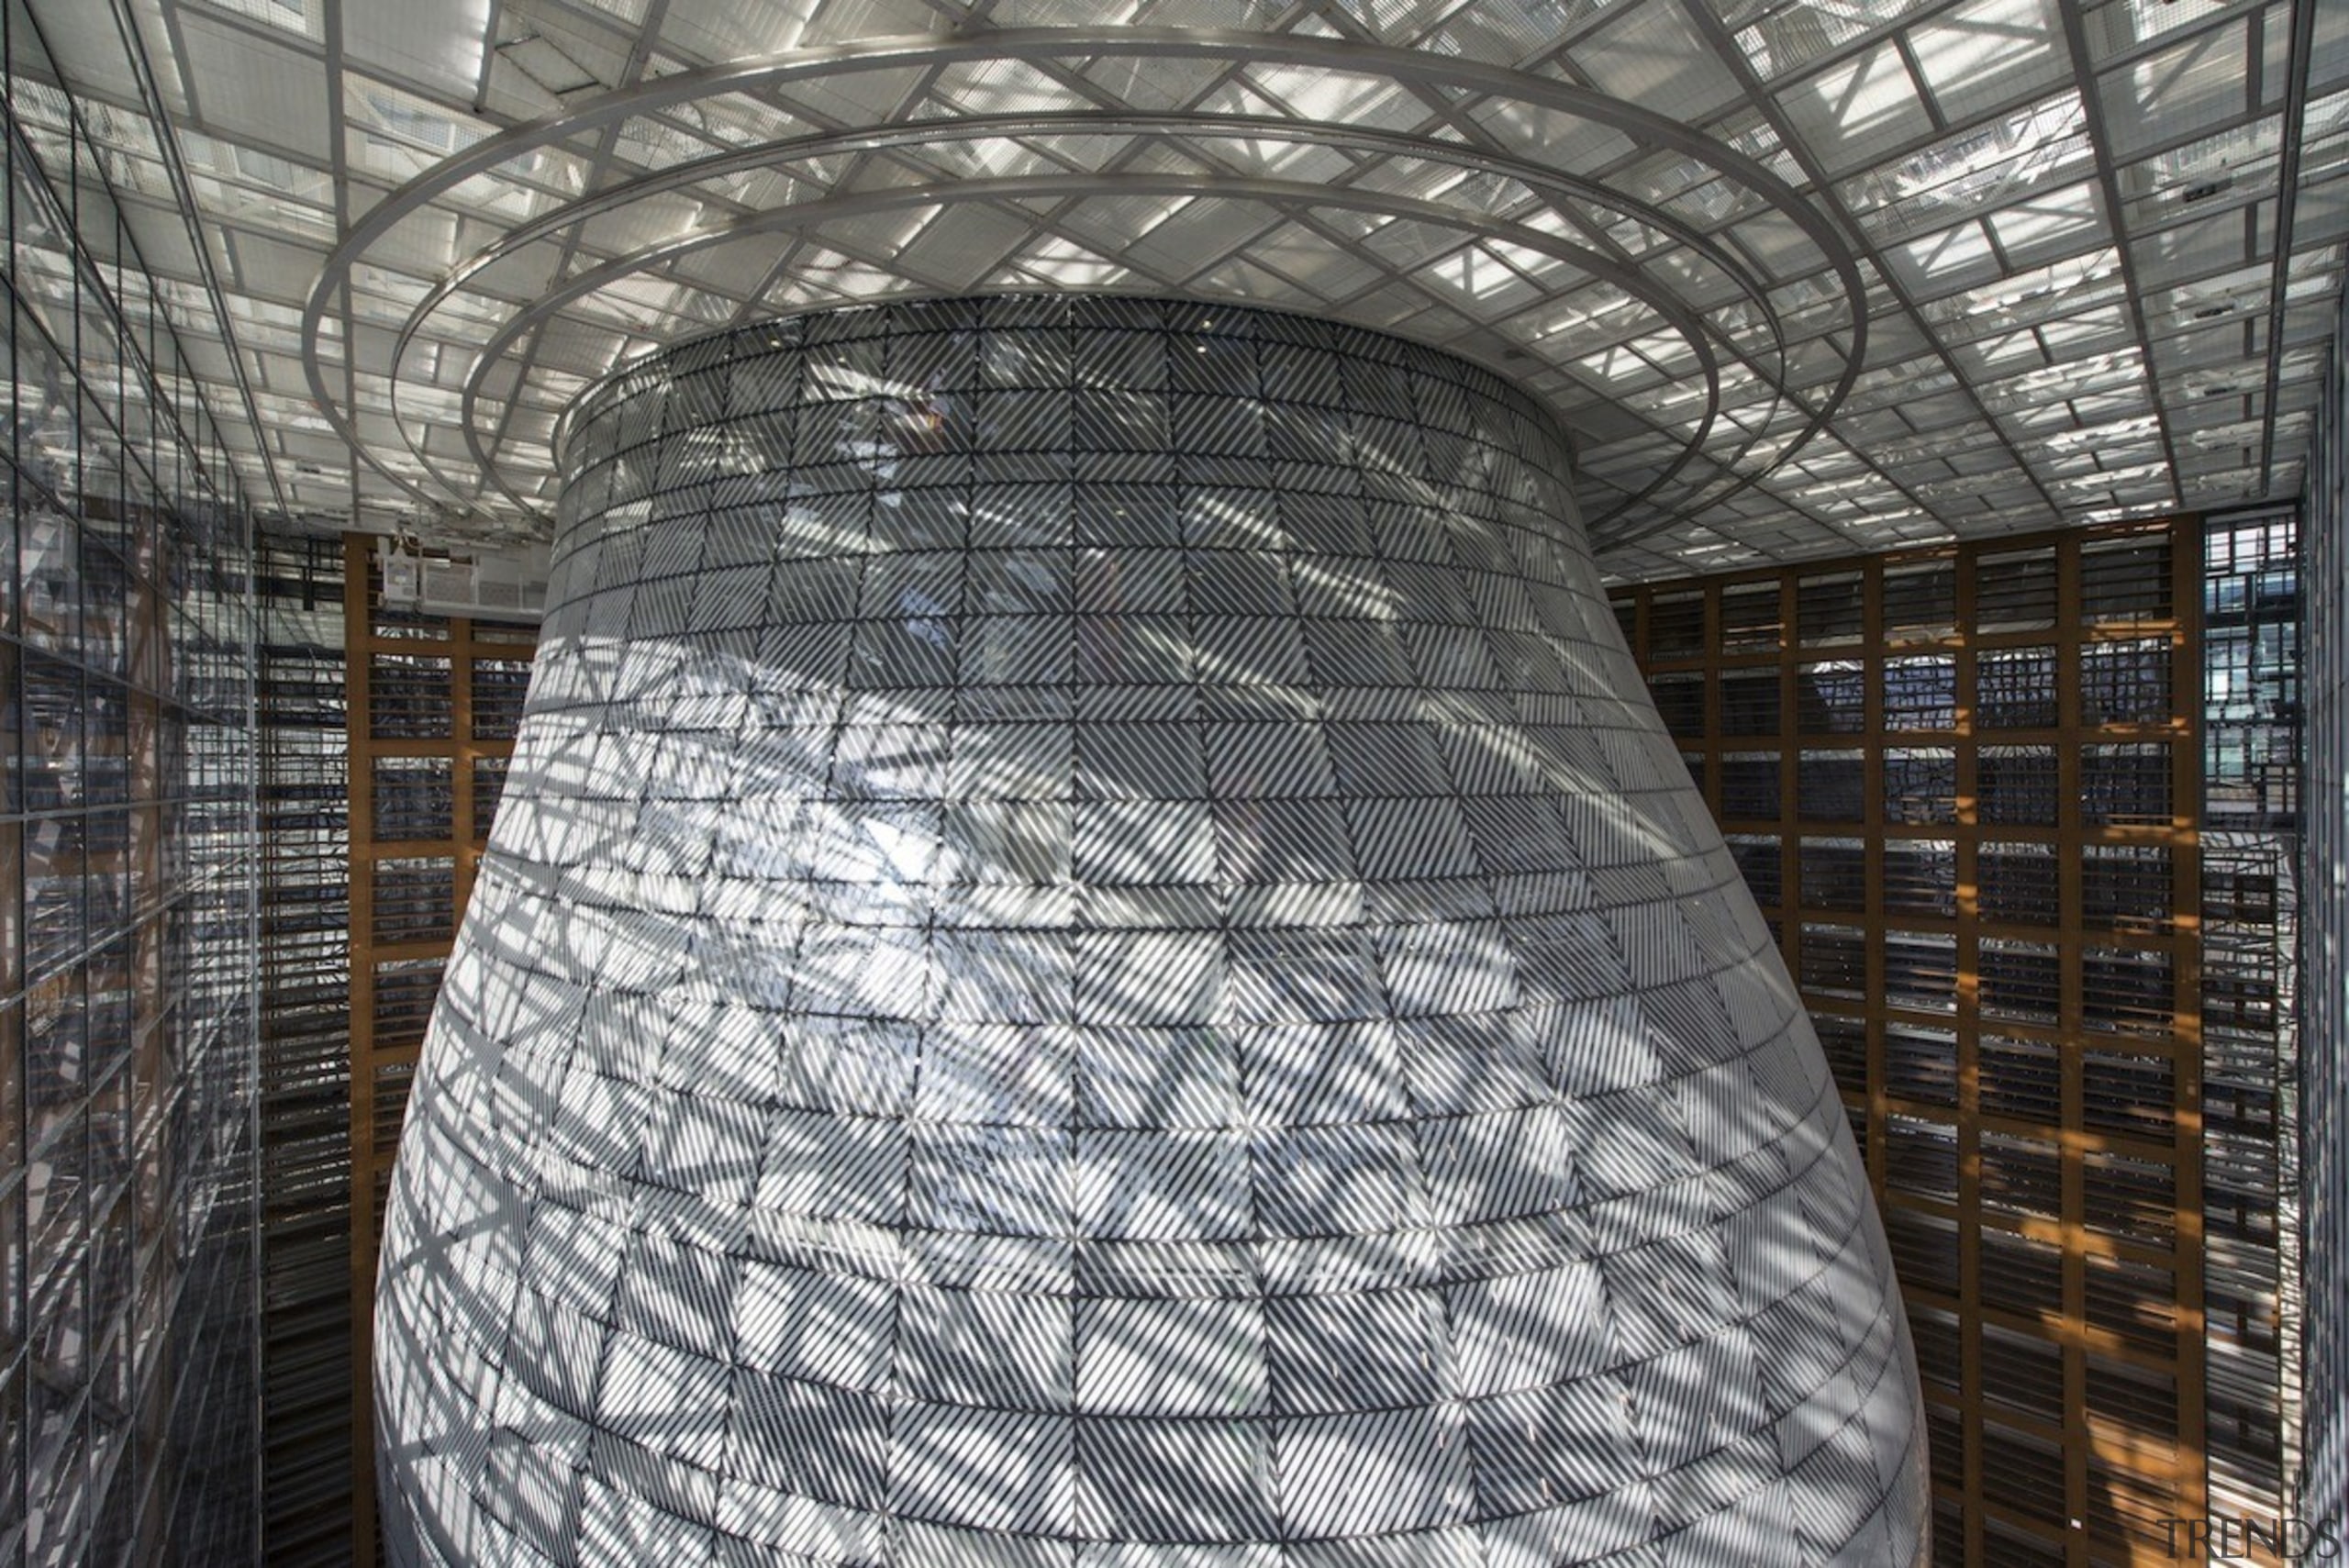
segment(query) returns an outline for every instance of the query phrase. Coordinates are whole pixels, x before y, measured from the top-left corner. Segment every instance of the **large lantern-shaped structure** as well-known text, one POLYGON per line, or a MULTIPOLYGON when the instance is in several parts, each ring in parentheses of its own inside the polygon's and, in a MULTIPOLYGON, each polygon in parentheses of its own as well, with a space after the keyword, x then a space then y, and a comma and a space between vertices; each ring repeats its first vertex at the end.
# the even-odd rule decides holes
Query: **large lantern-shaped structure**
POLYGON ((1565 445, 1535 405, 1487 372, 1421 347, 1296 316, 1130 299, 985 298, 814 315, 682 346, 594 391, 574 412, 548 622, 504 806, 419 1069, 383 1250, 376 1357, 385 1529, 401 1562, 1191 1565, 1914 1562, 1925 1554, 1922 1416, 1890 1267, 1841 1105, 1775 947, 1626 652, 1573 510, 1565 445))

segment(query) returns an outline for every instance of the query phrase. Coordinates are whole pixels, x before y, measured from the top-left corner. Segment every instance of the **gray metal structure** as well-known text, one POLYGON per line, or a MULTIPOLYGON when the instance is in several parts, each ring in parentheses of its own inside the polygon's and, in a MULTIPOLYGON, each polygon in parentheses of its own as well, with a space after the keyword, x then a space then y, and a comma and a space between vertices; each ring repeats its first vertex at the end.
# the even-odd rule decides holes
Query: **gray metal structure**
POLYGON ((860 299, 1061 290, 1229 299, 1304 310, 1443 346, 1511 376, 1548 404, 1584 443, 1578 484, 1607 568, 1640 579, 2290 496, 2299 488, 2349 227, 2349 21, 2321 0, 1422 0, 1365 7, 1234 0, 800 0, 785 7, 732 0, 171 0, 78 7, 41 0, 66 79, 85 100, 173 316, 236 344, 201 370, 260 493, 295 515, 395 518, 447 540, 543 531, 558 484, 549 438, 575 393, 621 362, 716 328, 860 299), (523 319, 548 292, 577 279, 585 292, 523 319))
POLYGON ((1179 302, 1001 297, 822 312, 686 345, 593 393, 578 408, 540 660, 501 811, 418 1070, 381 1255, 376 1369, 385 1538, 403 1564, 698 1562, 1218 1564, 1922 1562, 1927 1512, 1922 1408, 1887 1253, 1837 1095, 1775 946, 1628 655, 1577 524, 1565 447, 1536 404, 1489 373, 1418 345, 1302 317, 1179 302))

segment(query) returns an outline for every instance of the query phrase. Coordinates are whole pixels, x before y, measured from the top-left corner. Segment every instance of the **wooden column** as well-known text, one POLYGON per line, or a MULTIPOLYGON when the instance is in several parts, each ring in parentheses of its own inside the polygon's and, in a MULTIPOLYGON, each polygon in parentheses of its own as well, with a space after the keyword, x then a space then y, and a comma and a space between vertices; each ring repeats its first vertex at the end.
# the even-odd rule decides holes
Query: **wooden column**
MULTIPOLYGON (((411 981, 418 967, 449 958, 473 885, 490 823, 478 817, 476 788, 481 764, 510 758, 514 744, 501 711, 483 701, 479 662, 529 660, 533 642, 497 639, 473 619, 402 616, 406 636, 385 635, 372 536, 345 535, 345 609, 349 731, 351 1012, 351 1281, 353 1330, 353 1561, 361 1568, 372 1568, 377 1554, 372 1386, 373 1306, 384 1196, 389 1184, 407 1081, 417 1065, 421 1045, 412 1029, 384 1038, 385 975, 402 977, 396 996, 421 1006, 411 981), (386 839, 376 815, 376 764, 401 759, 447 762, 451 799, 445 837, 386 839), (429 735, 389 736, 375 676, 376 660, 390 655, 447 660, 446 725, 429 735), (385 862, 446 863, 449 921, 436 931, 384 933, 376 880, 385 862)), ((416 688, 406 688, 405 714, 414 718, 416 688)))

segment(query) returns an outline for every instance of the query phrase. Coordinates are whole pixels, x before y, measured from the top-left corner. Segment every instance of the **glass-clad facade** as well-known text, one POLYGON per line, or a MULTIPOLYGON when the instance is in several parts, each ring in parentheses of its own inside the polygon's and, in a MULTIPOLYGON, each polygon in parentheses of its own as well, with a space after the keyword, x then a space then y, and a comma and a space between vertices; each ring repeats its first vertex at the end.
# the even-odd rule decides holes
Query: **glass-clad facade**
POLYGON ((2349 1504, 2349 367, 2337 353, 2328 369, 2306 510, 2305 555, 2299 578, 2305 656, 2305 874, 2301 891, 2301 1129, 2305 1259, 2305 1494, 2314 1509, 2339 1519, 2349 1504))
POLYGON ((0 535, 0 706, 6 794, 0 804, 0 1561, 47 1563, 234 1562, 255 1552, 253 1451, 253 746, 249 513, 153 282, 132 247, 80 109, 58 92, 38 33, 14 4, 6 10, 6 346, 11 374, 0 453, 10 511, 0 535))

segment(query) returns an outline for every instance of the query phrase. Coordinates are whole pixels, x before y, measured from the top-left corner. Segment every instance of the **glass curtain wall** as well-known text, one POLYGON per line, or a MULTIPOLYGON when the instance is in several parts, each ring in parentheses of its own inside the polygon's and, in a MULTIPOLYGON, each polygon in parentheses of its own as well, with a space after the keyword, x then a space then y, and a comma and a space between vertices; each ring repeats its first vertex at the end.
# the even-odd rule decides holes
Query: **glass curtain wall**
POLYGON ((98 1563, 235 1562, 254 1554, 254 766, 249 514, 159 291, 110 195, 112 152, 99 153, 21 6, 9 4, 0 27, 5 62, 6 348, 10 373, 0 461, 11 510, 0 535, 0 706, 7 744, 0 836, 0 1562, 98 1563))
POLYGON ((2207 1355, 2206 1399, 2212 1513, 2261 1518, 2284 1513, 2297 1466, 2300 1392, 2296 1324, 2301 1308, 2295 973, 2299 810, 2300 627, 2297 583, 2299 513, 2288 507, 2213 517, 2206 532, 2202 637, 2204 775, 2201 805, 2204 1280, 2207 1355))
POLYGON ((263 1192, 262 1376, 264 1387, 262 1496, 265 1558, 271 1568, 345 1568, 352 1562, 353 1299, 351 1218, 351 1030, 349 781, 342 540, 262 532, 257 543, 256 588, 261 630, 259 677, 262 914, 261 1128, 263 1192))
POLYGON ((2344 366, 2337 355, 2327 372, 2309 480, 2301 576, 2304 651, 2306 808, 2301 890, 2301 1136, 2306 1272, 2304 1510, 2339 1522, 2349 1505, 2349 994, 2344 993, 2344 940, 2349 940, 2349 560, 2341 530, 2349 520, 2349 427, 2344 427, 2344 366))

